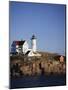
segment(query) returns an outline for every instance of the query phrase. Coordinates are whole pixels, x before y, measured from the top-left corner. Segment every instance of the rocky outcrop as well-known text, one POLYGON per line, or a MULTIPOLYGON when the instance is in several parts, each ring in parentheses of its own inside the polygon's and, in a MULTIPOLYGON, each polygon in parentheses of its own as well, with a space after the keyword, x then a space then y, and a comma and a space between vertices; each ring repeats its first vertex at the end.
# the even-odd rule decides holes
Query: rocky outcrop
POLYGON ((65 74, 66 72, 66 65, 65 61, 61 62, 60 63, 60 59, 58 60, 50 60, 49 58, 49 60, 44 57, 45 58, 40 57, 42 58, 32 57, 34 58, 25 58, 28 60, 21 59, 23 58, 15 59, 15 57, 12 61, 11 58, 9 59, 11 60, 10 63, 10 72, 11 76, 17 76, 30 75, 28 76, 34 75, 38 75, 45 74, 43 75, 57 74, 65 74))

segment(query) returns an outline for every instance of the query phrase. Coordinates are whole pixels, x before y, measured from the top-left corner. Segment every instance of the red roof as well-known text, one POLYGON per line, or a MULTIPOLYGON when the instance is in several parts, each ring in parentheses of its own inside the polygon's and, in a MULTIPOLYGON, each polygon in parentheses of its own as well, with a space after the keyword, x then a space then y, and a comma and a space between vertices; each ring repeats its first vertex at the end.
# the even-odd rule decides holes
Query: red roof
POLYGON ((15 44, 18 45, 19 45, 19 41, 15 41, 15 44))
POLYGON ((22 41, 13 41, 13 43, 15 43, 17 45, 23 45, 25 41, 26 40, 22 41))

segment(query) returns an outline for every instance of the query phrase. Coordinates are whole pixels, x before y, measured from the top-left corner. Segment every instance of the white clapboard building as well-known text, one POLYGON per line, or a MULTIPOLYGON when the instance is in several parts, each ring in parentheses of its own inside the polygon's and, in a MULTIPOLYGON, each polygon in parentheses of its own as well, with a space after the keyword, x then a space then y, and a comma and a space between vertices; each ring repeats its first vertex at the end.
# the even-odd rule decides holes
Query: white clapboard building
POLYGON ((42 55, 37 52, 36 38, 34 34, 31 39, 31 49, 29 49, 29 46, 27 41, 25 40, 17 41, 13 41, 12 45, 11 46, 11 52, 13 53, 22 54, 26 55, 30 57, 35 56, 40 56, 42 55))

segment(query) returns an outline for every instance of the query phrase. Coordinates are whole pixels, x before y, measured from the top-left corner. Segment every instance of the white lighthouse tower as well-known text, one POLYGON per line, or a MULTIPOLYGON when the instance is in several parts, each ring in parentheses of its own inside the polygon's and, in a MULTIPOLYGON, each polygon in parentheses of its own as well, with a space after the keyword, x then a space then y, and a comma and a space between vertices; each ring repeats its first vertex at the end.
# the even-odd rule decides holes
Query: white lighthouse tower
POLYGON ((36 39, 35 35, 32 35, 31 41, 32 51, 35 52, 36 52, 37 47, 36 46, 36 39))

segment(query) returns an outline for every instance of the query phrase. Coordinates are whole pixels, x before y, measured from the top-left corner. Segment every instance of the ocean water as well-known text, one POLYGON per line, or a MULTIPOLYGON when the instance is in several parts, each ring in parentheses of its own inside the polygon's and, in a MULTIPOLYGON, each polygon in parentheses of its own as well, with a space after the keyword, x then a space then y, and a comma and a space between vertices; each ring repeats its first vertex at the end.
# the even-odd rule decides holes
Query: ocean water
POLYGON ((61 86, 66 85, 66 75, 51 75, 47 76, 45 75, 42 75, 38 76, 26 76, 15 78, 11 78, 10 81, 10 87, 11 89, 20 88, 27 88, 38 87, 42 87, 55 86, 61 86))

